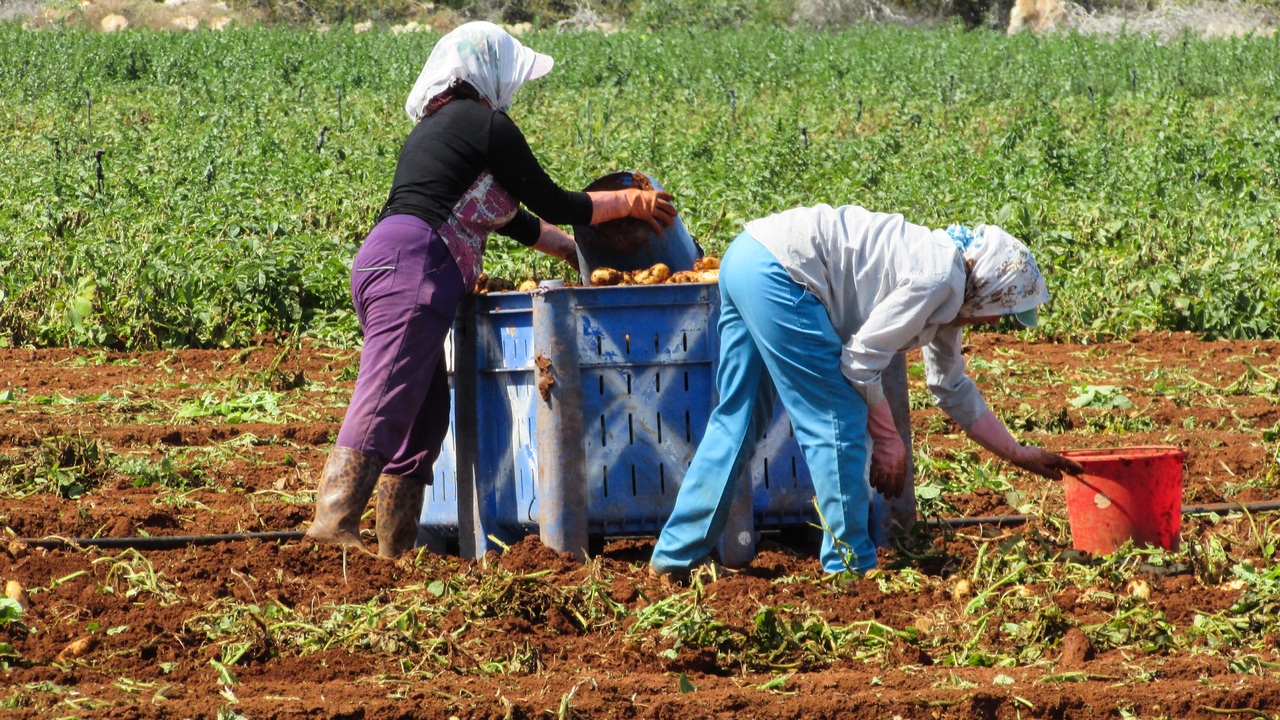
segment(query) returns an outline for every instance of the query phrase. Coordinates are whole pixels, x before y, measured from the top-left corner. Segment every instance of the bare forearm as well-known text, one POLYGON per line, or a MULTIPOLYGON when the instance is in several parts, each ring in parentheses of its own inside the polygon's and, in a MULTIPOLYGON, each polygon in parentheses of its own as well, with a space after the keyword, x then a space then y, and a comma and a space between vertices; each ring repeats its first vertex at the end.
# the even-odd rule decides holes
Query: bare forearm
POLYGON ((1019 467, 1047 478, 1058 480, 1064 472, 1078 475, 1083 473, 1083 468, 1074 461, 1038 447, 1020 444, 995 414, 989 410, 966 430, 966 434, 979 445, 1006 461, 1019 467))
POLYGON ((540 231, 538 239, 532 247, 533 249, 548 255, 562 259, 577 270, 577 250, 574 238, 560 228, 540 219, 540 231))
POLYGON ((1023 448, 1006 427, 989 409, 965 431, 968 437, 980 446, 1006 461, 1016 463, 1023 448))

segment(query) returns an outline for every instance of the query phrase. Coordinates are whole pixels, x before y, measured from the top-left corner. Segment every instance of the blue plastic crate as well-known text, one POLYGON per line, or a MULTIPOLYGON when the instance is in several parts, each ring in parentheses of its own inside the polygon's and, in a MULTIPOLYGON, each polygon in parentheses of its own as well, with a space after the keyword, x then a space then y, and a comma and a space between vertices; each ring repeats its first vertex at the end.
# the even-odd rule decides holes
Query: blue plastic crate
MULTIPOLYGON (((660 530, 672 508, 679 485, 705 429, 716 396, 714 382, 719 346, 716 326, 719 310, 718 286, 710 284, 606 288, 572 288, 481 296, 460 314, 453 338, 462 340, 453 353, 475 371, 454 379, 454 419, 421 515, 424 538, 460 534, 464 554, 479 553, 492 547, 491 537, 507 543, 540 527, 539 457, 550 477, 542 478, 543 490, 554 493, 550 523, 567 523, 590 535, 652 534, 660 530), (572 388, 572 407, 543 400, 537 385, 544 374, 559 383, 552 396, 572 388), (474 438, 472 461, 459 467, 458 439, 474 438)), ((803 524, 812 521, 812 482, 781 406, 749 462, 754 526, 769 528, 803 524)))
POLYGON ((523 293, 505 293, 478 297, 465 304, 446 343, 450 377, 450 428, 433 469, 434 483, 426 489, 420 523, 420 544, 433 545, 445 538, 461 535, 459 507, 478 498, 479 507, 475 514, 486 519, 484 542, 488 545, 487 534, 495 534, 506 542, 537 528, 534 502, 537 478, 536 421, 533 405, 533 339, 531 295, 523 293), (459 416, 473 444, 469 462, 459 465, 459 416), (460 354, 473 370, 460 376, 455 372, 460 354), (474 476, 479 491, 469 496, 461 485, 474 476), (459 413, 459 383, 475 397, 463 393, 467 400, 459 413))
POLYGON ((656 533, 671 512, 678 486, 703 434, 714 402, 714 368, 718 358, 715 325, 720 304, 713 285, 668 286, 595 289, 578 293, 574 299, 576 356, 582 391, 584 477, 587 484, 588 531, 593 534, 656 533))
POLYGON ((454 336, 452 332, 446 339, 444 351, 449 374, 450 396, 450 416, 449 429, 443 442, 440 454, 433 467, 433 482, 425 488, 423 512, 420 517, 419 544, 434 547, 443 542, 445 537, 456 537, 458 533, 458 484, 456 450, 456 378, 454 370, 454 336))

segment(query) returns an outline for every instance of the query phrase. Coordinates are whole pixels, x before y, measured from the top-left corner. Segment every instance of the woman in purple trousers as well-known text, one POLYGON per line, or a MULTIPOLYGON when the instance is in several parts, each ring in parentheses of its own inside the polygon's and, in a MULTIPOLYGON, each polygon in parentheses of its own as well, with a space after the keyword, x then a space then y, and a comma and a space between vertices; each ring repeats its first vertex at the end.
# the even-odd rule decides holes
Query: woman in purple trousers
POLYGON ((450 403, 443 347, 460 300, 476 284, 489 232, 498 232, 536 250, 574 262, 577 256, 573 239, 556 225, 591 224, 627 217, 647 220, 658 230, 673 222, 676 211, 667 192, 635 190, 584 193, 563 190, 546 175, 507 110, 519 86, 552 70, 553 58, 530 50, 494 24, 475 22, 460 26, 437 42, 409 96, 405 109, 415 125, 400 153, 389 197, 376 224, 355 256, 351 278, 352 299, 364 334, 359 373, 351 402, 319 483, 315 518, 306 536, 314 541, 366 549, 358 531, 360 518, 376 485, 376 530, 379 556, 393 557, 414 547, 424 491, 448 428, 450 403))

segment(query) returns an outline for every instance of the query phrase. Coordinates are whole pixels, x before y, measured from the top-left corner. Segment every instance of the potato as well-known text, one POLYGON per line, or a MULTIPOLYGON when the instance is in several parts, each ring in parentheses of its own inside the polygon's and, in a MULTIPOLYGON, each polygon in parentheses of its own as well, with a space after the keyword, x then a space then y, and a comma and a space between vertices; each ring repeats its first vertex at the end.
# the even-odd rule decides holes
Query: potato
POLYGON ((30 605, 29 597, 27 591, 19 581, 15 580, 10 580, 6 583, 5 592, 5 596, 10 599, 18 603, 24 611, 28 609, 30 605))
POLYGON ((698 274, 698 282, 707 283, 718 283, 719 271, 718 269, 702 270, 698 274))
POLYGON ((499 292, 509 292, 515 290, 515 285, 511 281, 504 278, 490 278, 488 282, 488 292, 492 293, 499 292))
POLYGON ((507 292, 515 290, 515 285, 511 281, 504 278, 496 277, 491 277, 486 273, 481 272, 472 291, 476 294, 483 294, 499 292, 507 292))
POLYGON ((527 292, 535 290, 539 287, 538 281, 531 279, 526 279, 519 284, 517 290, 521 292, 527 292))
POLYGON ((673 274, 668 280, 669 284, 683 284, 700 282, 699 278, 700 273, 696 271, 681 271, 673 274))
POLYGON ((1151 590, 1150 585, 1144 580, 1139 578, 1129 581, 1126 588, 1129 595, 1136 597, 1142 600, 1149 600, 1151 596, 1151 590))
POLYGON ((649 268, 634 272, 634 283, 640 285, 653 285, 660 284, 666 281, 671 275, 669 267, 662 263, 658 263, 649 268))
POLYGON ((697 271, 714 270, 718 270, 720 267, 720 258, 709 255, 699 259, 694 263, 693 270, 697 271))
POLYGON ((621 284, 625 278, 622 272, 612 268, 602 267, 592 271, 590 275, 590 284, 593 286, 612 286, 621 284))
POLYGON ((96 644, 96 640, 91 636, 86 635, 72 641, 58 654, 57 659, 61 661, 70 658, 76 658, 84 655, 91 651, 96 644))
POLYGON ((958 601, 963 601, 970 597, 972 593, 972 585, 970 581, 966 579, 959 579, 953 586, 951 590, 952 598, 958 601))

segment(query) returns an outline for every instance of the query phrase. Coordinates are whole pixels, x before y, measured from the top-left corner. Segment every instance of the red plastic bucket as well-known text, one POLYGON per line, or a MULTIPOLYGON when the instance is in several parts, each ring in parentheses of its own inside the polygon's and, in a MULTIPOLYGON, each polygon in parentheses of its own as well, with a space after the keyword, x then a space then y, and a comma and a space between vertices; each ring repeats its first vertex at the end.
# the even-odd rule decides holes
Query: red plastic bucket
POLYGON ((1176 551, 1180 538, 1184 451, 1171 445, 1070 451, 1061 454, 1081 464, 1086 472, 1082 477, 1064 476, 1064 488, 1074 549, 1099 555, 1109 554, 1130 540, 1137 546, 1148 545, 1176 551))

